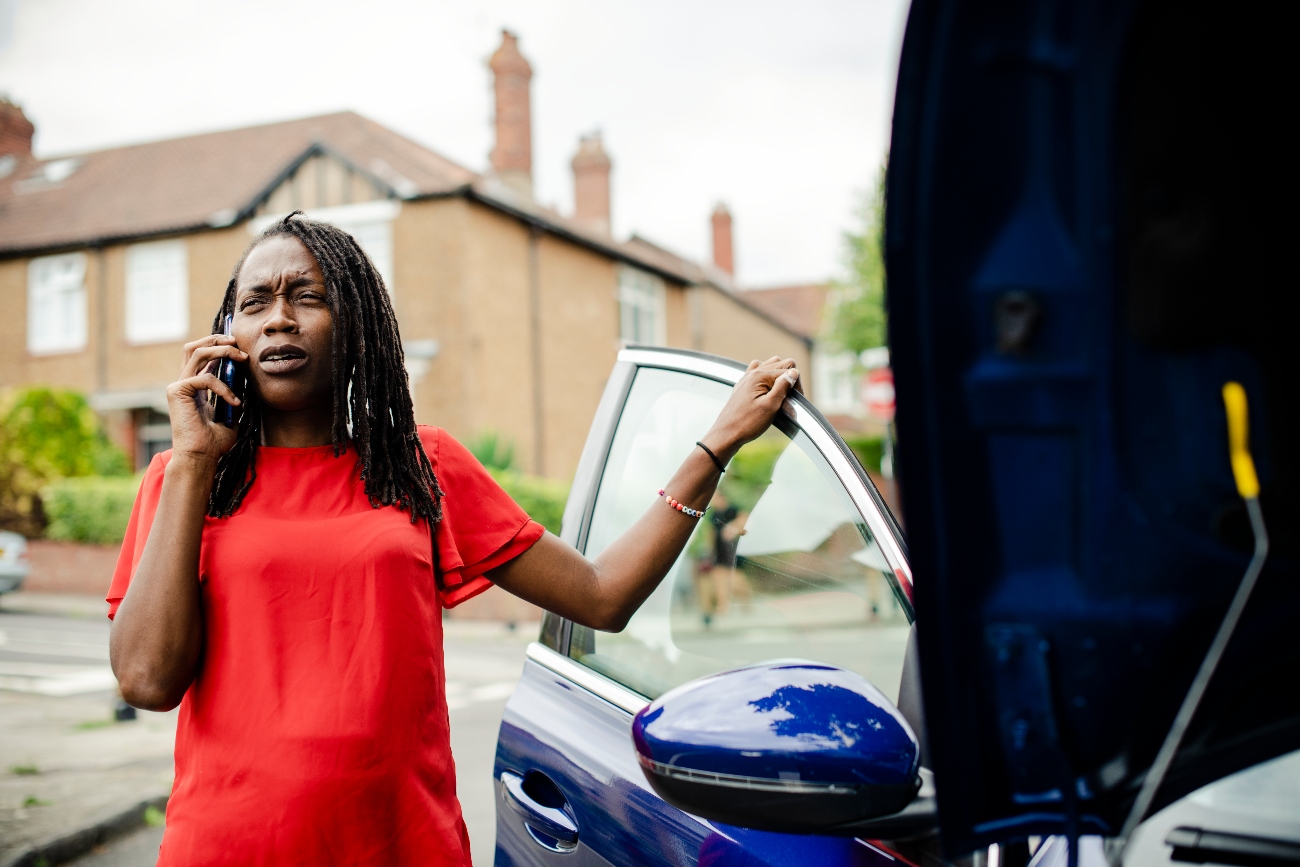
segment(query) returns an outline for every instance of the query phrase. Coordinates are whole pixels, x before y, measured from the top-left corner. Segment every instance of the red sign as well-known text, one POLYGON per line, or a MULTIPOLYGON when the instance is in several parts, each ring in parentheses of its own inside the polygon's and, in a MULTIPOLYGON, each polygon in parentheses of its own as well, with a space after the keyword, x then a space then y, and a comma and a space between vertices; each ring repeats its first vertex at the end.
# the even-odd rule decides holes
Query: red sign
POLYGON ((863 379, 862 399, 872 417, 885 422, 893 421, 895 411, 895 392, 892 371, 888 366, 869 370, 863 379))

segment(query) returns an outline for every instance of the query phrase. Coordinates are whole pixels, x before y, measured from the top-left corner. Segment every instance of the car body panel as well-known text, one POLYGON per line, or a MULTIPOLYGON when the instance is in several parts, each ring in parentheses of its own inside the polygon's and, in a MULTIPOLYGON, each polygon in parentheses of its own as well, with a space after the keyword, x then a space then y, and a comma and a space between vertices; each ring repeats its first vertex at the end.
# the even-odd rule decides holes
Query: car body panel
MULTIPOLYGON (((1180 298, 1144 300, 1143 292, 1195 278, 1176 271, 1170 250, 1149 251, 1160 231, 1197 253, 1207 242, 1154 222, 1138 236, 1160 160, 1140 162, 1144 117, 1164 109, 1149 83, 1168 73, 1140 52, 1181 52, 1177 28, 1205 21, 1207 46, 1245 14, 1182 10, 1174 3, 1143 13, 1134 2, 1018 2, 992 5, 961 0, 916 0, 911 9, 900 66, 887 185, 886 255, 899 439, 898 464, 917 585, 918 632, 928 734, 945 840, 954 854, 1030 834, 1117 833, 1250 560, 1250 537, 1230 470, 1221 387, 1239 380, 1250 396, 1252 444, 1263 481, 1265 515, 1293 515, 1282 431, 1294 430, 1294 351, 1271 347, 1275 296, 1250 280, 1239 287, 1250 310, 1241 314, 1226 283, 1221 305, 1180 312, 1180 298)), ((1300 700, 1289 687, 1300 675, 1295 626, 1300 620, 1300 583, 1295 560, 1283 551, 1272 558, 1156 800, 1155 810, 1221 776, 1300 747, 1300 700)), ((1219 136, 1199 93, 1188 97, 1188 134, 1164 142, 1164 160, 1219 136)), ((1255 239, 1239 265, 1254 277, 1271 250, 1255 239)), ((1190 177, 1231 164, 1226 151, 1186 167, 1190 177)), ((1223 139, 1270 142, 1258 129, 1228 129, 1223 139)), ((1227 105, 1254 87, 1242 73, 1223 97, 1227 105)), ((1264 219, 1245 206, 1215 225, 1264 219)), ((1273 535, 1292 548, 1295 528, 1278 520, 1273 535)), ((1174 174, 1169 182, 1199 194, 1195 182, 1174 174)), ((1263 204, 1258 191, 1239 195, 1240 204, 1263 204)), ((1241 238, 1220 227, 1222 243, 1241 238)))

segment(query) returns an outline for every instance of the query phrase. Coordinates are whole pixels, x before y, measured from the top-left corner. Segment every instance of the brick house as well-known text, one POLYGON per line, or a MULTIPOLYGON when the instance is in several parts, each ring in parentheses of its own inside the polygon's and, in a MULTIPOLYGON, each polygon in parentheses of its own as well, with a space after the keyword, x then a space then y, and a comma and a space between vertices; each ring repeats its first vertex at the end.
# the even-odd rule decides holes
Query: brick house
POLYGON ((506 32, 490 64, 495 77, 496 139, 487 173, 474 172, 354 112, 341 113, 47 159, 31 154, 33 127, 16 104, 0 100, 0 380, 0 387, 43 383, 83 390, 139 466, 171 442, 163 390, 178 372, 182 343, 208 333, 233 265, 254 234, 295 208, 351 231, 375 261, 390 288, 404 340, 417 418, 466 439, 490 429, 513 442, 523 469, 566 480, 575 469, 587 428, 620 345, 636 342, 691 348, 737 358, 791 356, 808 369, 812 341, 737 292, 730 273, 730 218, 722 207, 714 216, 715 248, 727 251, 715 264, 697 264, 638 237, 622 240, 610 236, 609 160, 598 136, 584 137, 573 160, 576 212, 565 216, 536 204, 531 193, 530 66, 506 32))
POLYGON ((884 424, 870 415, 863 399, 863 367, 888 366, 888 350, 870 350, 860 359, 852 353, 828 347, 821 339, 825 331, 827 308, 836 290, 831 283, 806 283, 739 290, 739 297, 808 341, 811 353, 810 381, 818 407, 839 431, 880 436, 886 431, 884 424))

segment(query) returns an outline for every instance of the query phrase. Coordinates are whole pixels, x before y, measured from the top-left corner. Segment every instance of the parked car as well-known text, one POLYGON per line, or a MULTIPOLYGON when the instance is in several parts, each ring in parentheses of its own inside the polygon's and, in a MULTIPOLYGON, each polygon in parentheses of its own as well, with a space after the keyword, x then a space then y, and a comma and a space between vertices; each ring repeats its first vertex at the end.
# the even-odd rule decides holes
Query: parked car
POLYGON ((24 537, 19 534, 7 531, 0 531, 0 593, 10 592, 20 589, 31 568, 27 555, 27 543, 24 537))

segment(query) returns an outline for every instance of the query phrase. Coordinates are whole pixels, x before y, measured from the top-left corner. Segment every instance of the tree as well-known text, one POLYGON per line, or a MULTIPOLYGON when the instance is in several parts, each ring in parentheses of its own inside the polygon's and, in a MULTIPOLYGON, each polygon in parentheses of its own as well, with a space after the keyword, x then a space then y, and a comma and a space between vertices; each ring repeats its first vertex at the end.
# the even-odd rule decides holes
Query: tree
POLYGON ((17 530, 30 536, 39 534, 44 528, 45 520, 40 499, 40 490, 50 482, 63 478, 96 475, 122 475, 130 472, 126 455, 108 440, 96 416, 81 394, 71 391, 37 387, 0 393, 0 527, 17 530))
POLYGON ((879 171, 874 187, 862 195, 856 214, 858 226, 843 234, 844 262, 848 279, 835 282, 831 295, 826 330, 827 341, 837 347, 857 354, 864 350, 885 345, 887 340, 887 321, 885 307, 886 286, 883 241, 887 156, 879 171))

